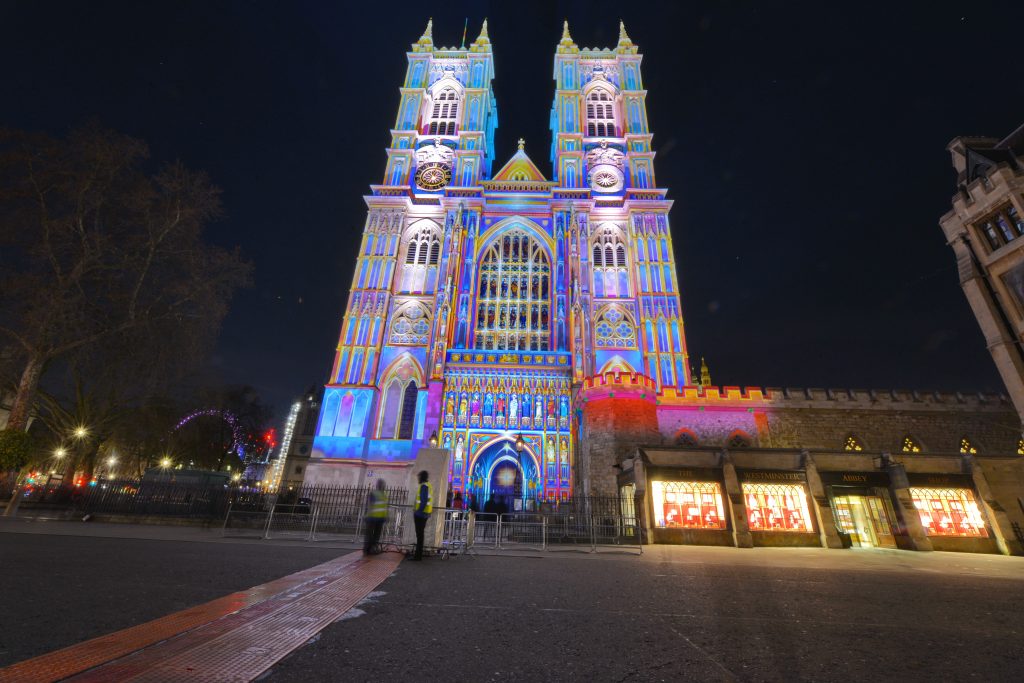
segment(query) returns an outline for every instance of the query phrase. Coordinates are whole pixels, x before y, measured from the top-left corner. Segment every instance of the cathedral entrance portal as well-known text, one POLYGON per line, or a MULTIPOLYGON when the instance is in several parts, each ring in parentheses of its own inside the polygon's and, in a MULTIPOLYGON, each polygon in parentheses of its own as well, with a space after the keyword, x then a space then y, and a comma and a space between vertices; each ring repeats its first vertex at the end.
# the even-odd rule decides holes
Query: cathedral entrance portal
POLYGON ((531 499, 540 488, 540 480, 535 458, 528 448, 521 453, 517 453, 512 440, 502 440, 490 444, 477 456, 473 465, 469 485, 474 496, 481 504, 480 509, 483 510, 485 504, 493 499, 493 508, 500 512, 511 512, 530 508, 527 499, 531 499))

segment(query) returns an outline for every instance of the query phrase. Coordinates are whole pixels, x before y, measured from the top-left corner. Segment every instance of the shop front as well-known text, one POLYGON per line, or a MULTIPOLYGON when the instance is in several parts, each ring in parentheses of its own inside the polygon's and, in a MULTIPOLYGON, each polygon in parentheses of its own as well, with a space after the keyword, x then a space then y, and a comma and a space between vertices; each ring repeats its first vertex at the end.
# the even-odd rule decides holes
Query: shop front
POLYGON ((725 506, 721 470, 708 468, 650 468, 648 473, 649 479, 651 532, 655 543, 710 545, 732 545, 732 539, 728 529, 728 512, 725 506))
POLYGON ((805 473, 798 471, 757 470, 737 470, 749 528, 754 546, 805 546, 820 547, 820 539, 816 531, 809 502, 805 473))
POLYGON ((850 546, 857 548, 897 548, 894 526, 894 516, 889 489, 889 475, 885 472, 820 472, 820 476, 829 496, 837 530, 847 538, 850 546))
POLYGON ((977 552, 998 552, 998 547, 988 527, 988 523, 980 509, 971 477, 963 474, 930 474, 908 473, 909 493, 925 534, 929 539, 934 550, 977 552))

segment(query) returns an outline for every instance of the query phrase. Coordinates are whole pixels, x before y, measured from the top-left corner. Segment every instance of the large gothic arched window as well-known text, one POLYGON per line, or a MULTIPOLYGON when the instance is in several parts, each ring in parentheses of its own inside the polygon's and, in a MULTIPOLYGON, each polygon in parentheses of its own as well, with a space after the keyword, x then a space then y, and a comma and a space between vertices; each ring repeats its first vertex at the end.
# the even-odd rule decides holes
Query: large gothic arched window
POLYGON ((455 135, 458 118, 459 102, 459 95, 453 87, 445 87, 434 97, 427 127, 427 135, 455 135))
POLYGON ((433 291, 435 283, 441 248, 440 235, 437 225, 426 221, 411 233, 405 245, 405 255, 401 278, 399 291, 415 293, 433 291))
POLYGON ((587 137, 616 137, 616 132, 614 110, 614 98, 608 91, 601 88, 595 88, 586 97, 587 137))
POLYGON ((388 384, 385 390, 383 398, 378 436, 382 439, 411 439, 415 420, 416 405, 418 394, 418 387, 415 379, 404 380, 395 376, 388 384))
POLYGON ((594 281, 594 292, 596 297, 629 297, 629 283, 626 248, 620 232, 615 226, 609 226, 600 228, 595 238, 592 249, 594 281))
POLYGON ((480 262, 475 345, 477 349, 492 350, 547 350, 549 346, 550 312, 549 295, 551 271, 549 259, 540 242, 519 229, 514 229, 497 238, 484 252, 480 262))

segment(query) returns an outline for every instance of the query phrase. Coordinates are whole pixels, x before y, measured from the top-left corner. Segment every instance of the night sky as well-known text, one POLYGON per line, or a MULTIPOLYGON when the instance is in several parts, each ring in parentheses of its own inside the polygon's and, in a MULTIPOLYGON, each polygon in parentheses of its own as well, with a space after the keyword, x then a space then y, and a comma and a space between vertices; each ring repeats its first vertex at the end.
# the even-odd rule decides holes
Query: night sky
POLYGON ((0 60, 4 63, 0 124, 59 134, 90 119, 147 141, 156 160, 174 160, 208 172, 224 190, 225 218, 209 228, 210 240, 240 249, 256 266, 255 286, 238 296, 203 381, 253 384, 283 414, 292 397, 327 379, 352 276, 369 184, 381 181, 408 50, 433 15, 435 45, 459 44, 466 16, 470 43, 486 15, 495 56, 498 111, 497 166, 512 154, 521 135, 533 160, 548 174, 553 55, 564 17, 580 47, 615 46, 620 16, 642 54, 659 187, 668 187, 688 344, 695 365, 706 355, 716 385, 1003 390, 958 282, 954 259, 936 220, 949 209, 955 179, 945 146, 955 135, 1005 135, 1024 121, 1024 71, 1020 64, 1020 2, 993 8, 985 3, 702 3, 576 2, 544 3, 474 2, 404 3, 138 2, 6 2, 0 4, 0 60))

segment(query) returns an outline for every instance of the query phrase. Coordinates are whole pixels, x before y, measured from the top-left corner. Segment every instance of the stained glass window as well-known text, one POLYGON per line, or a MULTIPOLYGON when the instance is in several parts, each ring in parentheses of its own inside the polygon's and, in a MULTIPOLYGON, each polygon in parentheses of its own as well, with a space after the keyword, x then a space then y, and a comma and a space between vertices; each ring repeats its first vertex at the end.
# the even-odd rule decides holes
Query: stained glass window
POLYGON ((920 443, 915 440, 911 435, 906 435, 903 440, 901 450, 906 453, 919 453, 922 449, 920 443))
POLYGON ((747 509, 749 530, 758 531, 812 532, 813 528, 810 519, 805 488, 801 485, 743 483, 742 490, 747 509))
POLYGON ((699 446, 699 442, 695 434, 691 431, 687 430, 683 430, 679 435, 677 439, 677 445, 685 447, 695 447, 699 446))
POLYGON ((379 434, 380 439, 412 439, 412 427, 414 423, 418 390, 415 380, 411 379, 405 382, 396 377, 388 383, 382 403, 379 434))
POLYGON ((944 536, 963 536, 984 537, 988 536, 984 521, 970 489, 910 488, 910 494, 927 535, 944 536))
POLYGON ((741 431, 735 431, 729 438, 726 443, 727 448, 748 448, 752 446, 752 441, 748 435, 741 431))
POLYGON ((846 439, 844 445, 844 450, 847 451, 858 452, 863 450, 863 444, 857 436, 851 434, 846 439))
POLYGON ((430 319, 424 306, 418 303, 411 303, 400 308, 396 311, 392 319, 389 339, 391 344, 426 344, 428 340, 430 327, 430 319))
POLYGON ((596 345, 600 348, 636 348, 636 341, 635 328, 630 318, 616 307, 612 306, 606 309, 598 316, 595 326, 596 345))
POLYGON ((548 350, 550 336, 550 263, 546 252, 538 241, 521 230, 515 229, 498 238, 486 249, 480 262, 475 347, 484 350, 548 350))

